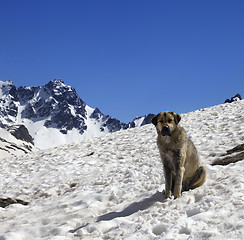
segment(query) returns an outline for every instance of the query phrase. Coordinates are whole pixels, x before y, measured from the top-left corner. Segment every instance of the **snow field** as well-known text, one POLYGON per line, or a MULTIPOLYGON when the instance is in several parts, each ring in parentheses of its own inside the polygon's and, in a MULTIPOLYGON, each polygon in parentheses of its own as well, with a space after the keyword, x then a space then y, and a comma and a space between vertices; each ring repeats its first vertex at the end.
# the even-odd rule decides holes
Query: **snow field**
POLYGON ((29 202, 27 206, 16 204, 0 209, 0 239, 12 240, 19 239, 123 239, 129 240, 154 239, 195 239, 244 239, 244 181, 243 177, 244 165, 243 161, 225 166, 210 166, 210 163, 226 151, 244 142, 243 114, 244 100, 235 103, 222 105, 182 115, 181 125, 185 128, 189 136, 194 142, 198 150, 203 163, 207 169, 207 181, 203 186, 188 192, 184 192, 181 198, 175 200, 171 199, 165 200, 163 196, 164 183, 163 170, 156 144, 156 132, 153 125, 147 125, 133 129, 122 131, 85 141, 78 144, 72 144, 16 157, 3 159, 1 164, 0 185, 0 198, 6 197, 17 198, 29 202))

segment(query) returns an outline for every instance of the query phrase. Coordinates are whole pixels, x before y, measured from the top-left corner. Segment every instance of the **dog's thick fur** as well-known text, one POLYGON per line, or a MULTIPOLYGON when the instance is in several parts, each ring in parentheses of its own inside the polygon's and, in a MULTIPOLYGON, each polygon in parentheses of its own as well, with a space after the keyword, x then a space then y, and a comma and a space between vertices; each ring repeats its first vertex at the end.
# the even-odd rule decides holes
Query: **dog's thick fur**
POLYGON ((181 197, 181 192, 196 188, 200 186, 205 182, 206 176, 206 172, 205 168, 201 164, 198 155, 197 151, 192 141, 188 139, 185 131, 180 125, 181 116, 173 112, 162 112, 154 116, 152 122, 156 127, 158 135, 157 139, 157 143, 164 168, 165 184, 165 198, 171 197, 171 191, 175 198, 181 197))

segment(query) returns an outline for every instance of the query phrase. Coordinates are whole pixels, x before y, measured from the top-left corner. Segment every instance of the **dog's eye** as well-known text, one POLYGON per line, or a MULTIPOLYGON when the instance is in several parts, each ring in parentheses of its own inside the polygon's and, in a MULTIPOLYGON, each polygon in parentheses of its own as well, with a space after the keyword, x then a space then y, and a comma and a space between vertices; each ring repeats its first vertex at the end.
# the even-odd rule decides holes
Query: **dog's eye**
POLYGON ((161 123, 164 123, 164 121, 162 120, 158 121, 161 123))
POLYGON ((169 118, 168 123, 170 123, 174 120, 172 119, 170 119, 169 118))

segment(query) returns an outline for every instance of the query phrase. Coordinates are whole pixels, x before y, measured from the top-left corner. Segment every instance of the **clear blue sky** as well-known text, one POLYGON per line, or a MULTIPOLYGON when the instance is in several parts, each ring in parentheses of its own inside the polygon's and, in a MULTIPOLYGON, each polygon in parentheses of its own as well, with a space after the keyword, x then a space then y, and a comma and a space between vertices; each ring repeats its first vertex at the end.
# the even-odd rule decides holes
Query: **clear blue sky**
POLYGON ((108 114, 125 122, 129 122, 136 116, 168 110, 183 113, 219 104, 239 92, 244 98, 244 0, 238 0, 62 0, 8 0, 0 0, 0 81, 12 80, 16 86, 41 86, 56 78, 62 78, 65 83, 74 87, 81 98, 91 107, 98 107, 103 113, 108 114))

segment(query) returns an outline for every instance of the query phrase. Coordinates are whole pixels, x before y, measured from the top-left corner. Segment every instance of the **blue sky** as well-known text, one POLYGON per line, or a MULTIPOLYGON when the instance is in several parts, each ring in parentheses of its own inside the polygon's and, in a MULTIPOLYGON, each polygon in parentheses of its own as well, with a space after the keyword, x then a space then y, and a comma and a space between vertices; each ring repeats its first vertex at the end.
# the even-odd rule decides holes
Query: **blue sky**
POLYGON ((126 122, 130 121, 137 116, 168 110, 183 113, 219 104, 238 93, 244 96, 244 0, 238 0, 98 0, 39 0, 34 1, 18 0, 0 1, 0 81, 12 80, 16 86, 41 86, 56 78, 62 78, 66 84, 74 87, 81 98, 91 107, 97 107, 103 112, 126 122))

